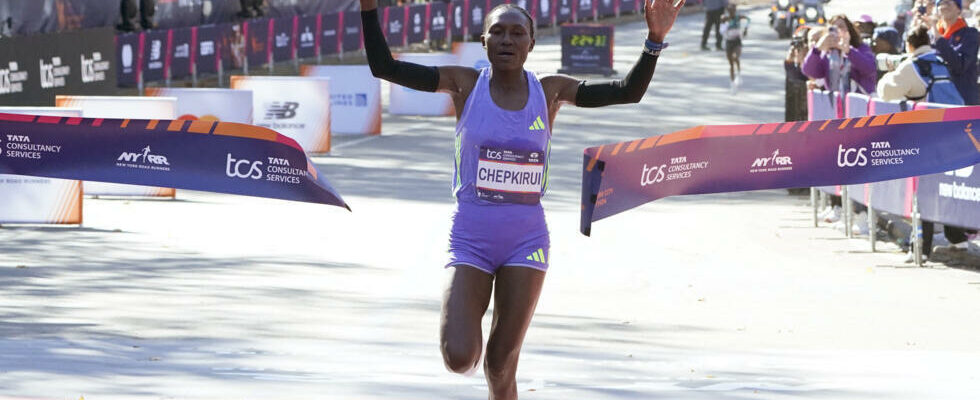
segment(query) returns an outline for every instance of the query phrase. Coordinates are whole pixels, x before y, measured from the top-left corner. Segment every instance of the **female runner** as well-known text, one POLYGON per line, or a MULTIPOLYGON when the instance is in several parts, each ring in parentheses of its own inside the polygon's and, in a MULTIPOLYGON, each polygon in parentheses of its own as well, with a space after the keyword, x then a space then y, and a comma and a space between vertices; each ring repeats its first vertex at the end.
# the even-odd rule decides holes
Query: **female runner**
POLYGON ((455 166, 453 184, 457 205, 450 234, 450 277, 444 297, 441 322, 441 350, 447 369, 468 375, 479 366, 483 346, 481 323, 496 285, 493 318, 483 365, 491 399, 516 399, 516 372, 520 350, 540 293, 550 257, 548 233, 540 200, 546 188, 552 124, 561 104, 570 103, 584 108, 639 102, 646 91, 665 40, 685 0, 645 0, 644 13, 649 32, 641 56, 624 80, 589 83, 566 75, 552 75, 540 78, 522 67, 534 46, 534 21, 524 9, 512 4, 499 5, 486 15, 482 38, 491 66, 480 70, 459 66, 431 67, 393 60, 378 21, 377 0, 360 0, 364 39, 369 64, 374 76, 417 90, 448 92, 454 103, 457 117, 455 166))

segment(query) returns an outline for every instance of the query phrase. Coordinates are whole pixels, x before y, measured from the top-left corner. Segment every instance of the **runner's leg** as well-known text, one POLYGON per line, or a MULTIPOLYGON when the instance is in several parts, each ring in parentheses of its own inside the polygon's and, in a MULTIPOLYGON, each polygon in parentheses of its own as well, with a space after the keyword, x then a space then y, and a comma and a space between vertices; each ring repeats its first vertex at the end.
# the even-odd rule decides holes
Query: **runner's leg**
POLYGON ((492 291, 494 276, 472 267, 460 265, 448 268, 451 272, 443 300, 440 333, 440 347, 446 368, 454 373, 466 373, 475 369, 479 364, 482 348, 482 338, 481 320, 487 309, 492 291))
POLYGON ((502 267, 497 271, 493 323, 488 341, 484 368, 490 390, 490 400, 517 399, 516 376, 518 360, 525 334, 530 323, 540 294, 545 276, 545 271, 524 267, 502 267))

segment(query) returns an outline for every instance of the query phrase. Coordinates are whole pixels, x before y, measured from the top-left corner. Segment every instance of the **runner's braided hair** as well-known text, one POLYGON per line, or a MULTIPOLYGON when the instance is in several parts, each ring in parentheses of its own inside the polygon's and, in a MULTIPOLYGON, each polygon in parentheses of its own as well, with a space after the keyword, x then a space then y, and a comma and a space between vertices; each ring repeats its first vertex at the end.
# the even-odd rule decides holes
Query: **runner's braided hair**
POLYGON ((510 9, 515 9, 522 13, 528 20, 529 22, 531 38, 533 39, 535 30, 535 24, 533 19, 527 10, 515 4, 511 3, 505 3, 497 6, 492 9, 485 15, 484 22, 484 33, 487 33, 489 26, 489 17, 499 10, 501 13, 509 10, 510 9))

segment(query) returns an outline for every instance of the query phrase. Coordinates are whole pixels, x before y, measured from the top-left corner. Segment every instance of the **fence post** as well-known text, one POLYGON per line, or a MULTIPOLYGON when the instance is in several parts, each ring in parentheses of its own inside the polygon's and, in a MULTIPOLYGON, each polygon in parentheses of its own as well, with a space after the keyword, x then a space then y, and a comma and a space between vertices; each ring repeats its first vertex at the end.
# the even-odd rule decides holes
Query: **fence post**
POLYGON ((818 207, 819 209, 818 200, 818 190, 814 187, 810 187, 810 197, 811 203, 813 210, 813 221, 814 227, 819 227, 818 216, 818 207))
POLYGON ((845 233, 845 237, 850 238, 852 237, 851 224, 851 215, 850 208, 851 206, 848 192, 848 188, 846 185, 842 185, 841 199, 842 203, 842 218, 844 225, 845 233))
POLYGON ((866 189, 868 194, 868 202, 867 206, 868 210, 868 226, 871 249, 872 252, 876 252, 876 233, 877 229, 876 224, 876 218, 875 213, 872 202, 873 190, 872 185, 867 185, 866 189))
POLYGON ((919 214, 917 190, 913 195, 912 201, 913 201, 912 207, 913 221, 913 239, 914 257, 915 265, 921 267, 923 266, 922 254, 923 239, 921 215, 919 214))

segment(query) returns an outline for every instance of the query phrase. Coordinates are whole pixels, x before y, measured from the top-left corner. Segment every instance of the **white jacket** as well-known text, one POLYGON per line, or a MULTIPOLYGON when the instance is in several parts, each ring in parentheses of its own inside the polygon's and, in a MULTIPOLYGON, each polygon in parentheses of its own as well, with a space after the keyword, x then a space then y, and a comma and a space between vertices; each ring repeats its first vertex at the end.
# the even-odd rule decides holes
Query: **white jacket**
POLYGON ((914 62, 914 58, 933 51, 932 47, 928 45, 923 45, 915 50, 913 54, 898 65, 895 70, 882 76, 877 85, 877 93, 883 100, 888 101, 905 100, 909 98, 918 98, 926 95, 927 84, 915 69, 914 62))

